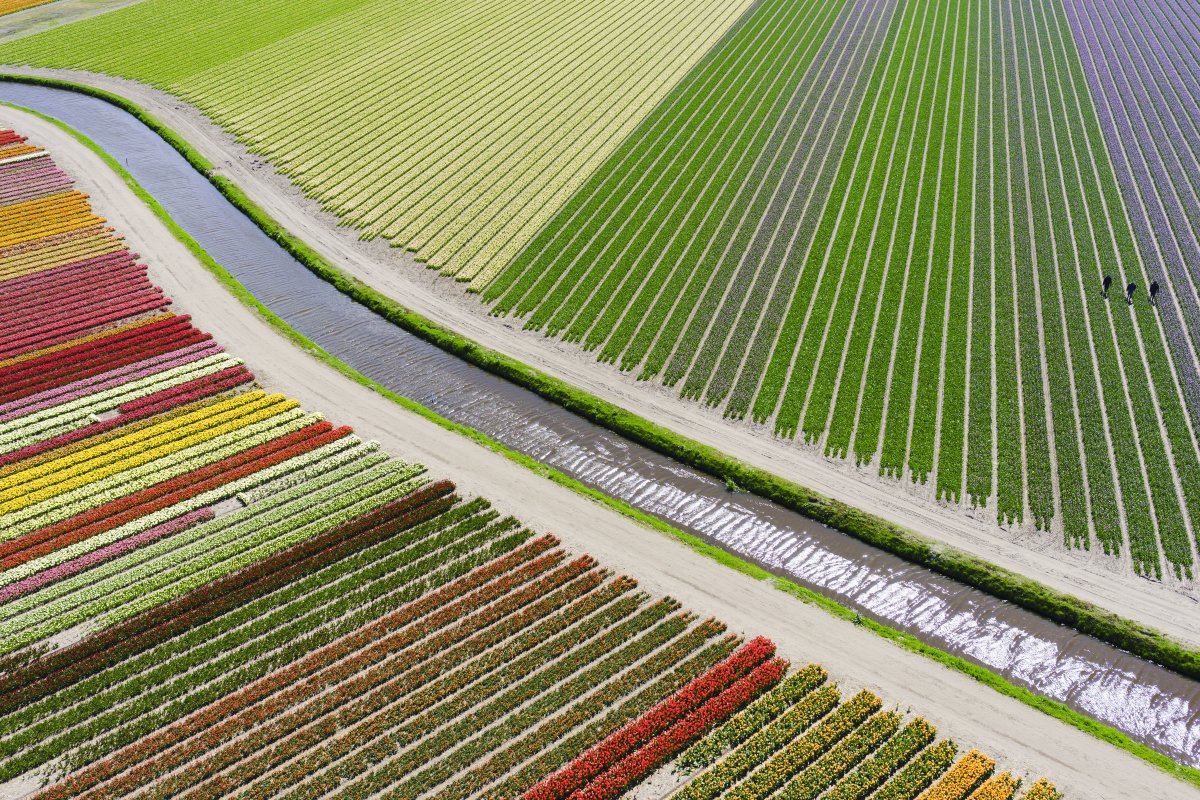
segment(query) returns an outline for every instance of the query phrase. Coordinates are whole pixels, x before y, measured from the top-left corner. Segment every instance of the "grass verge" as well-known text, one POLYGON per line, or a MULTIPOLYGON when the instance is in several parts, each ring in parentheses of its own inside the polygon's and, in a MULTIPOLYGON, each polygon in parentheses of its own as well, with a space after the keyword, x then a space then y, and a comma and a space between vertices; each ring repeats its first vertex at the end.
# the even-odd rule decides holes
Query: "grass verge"
MULTIPOLYGON (((1042 614, 1195 678, 1200 676, 1200 652, 1183 647, 1157 632, 968 555, 939 546, 913 532, 753 467, 663 428, 458 335, 406 309, 325 262, 315 251, 281 227, 229 180, 211 174, 212 164, 140 107, 103 90, 54 79, 0 74, 0 78, 76 91, 103 99, 137 116, 203 172, 230 201, 311 270, 388 319, 455 354, 506 378, 500 368, 487 367, 487 358, 550 386, 545 393, 517 378, 511 379, 614 431, 799 512, 951 577, 957 568, 978 580, 958 579, 1029 608, 1026 604, 991 589, 986 581, 993 577, 1045 594, 1064 615, 1086 613, 1131 632, 1137 642, 1146 640, 1181 659, 1183 669, 1049 614, 1042 614), (636 423, 648 440, 617 426, 636 423), (576 409, 571 403, 587 401, 592 413, 576 409), (691 457, 678 456, 668 446, 682 447, 691 457), (429 337, 409 327, 410 323, 428 328, 429 337), (565 394, 562 401, 549 391, 553 388, 565 394), (433 335, 447 339, 453 346, 445 345, 433 335), (879 540, 857 533, 860 528, 879 540), (372 302, 359 299, 359 291, 372 302)), ((836 601, 779 576, 578 481, 467 426, 458 424, 374 381, 328 353, 272 312, 193 240, 114 158, 85 136, 61 122, 36 111, 12 105, 56 125, 93 151, 114 171, 223 286, 293 343, 350 379, 446 429, 455 432, 552 481, 672 537, 701 554, 757 580, 770 581, 778 590, 866 628, 910 651, 929 658, 1134 755, 1200 789, 1200 769, 1185 766, 1132 739, 1119 730, 1012 683, 1000 675, 923 642, 913 636, 863 616, 836 601)))

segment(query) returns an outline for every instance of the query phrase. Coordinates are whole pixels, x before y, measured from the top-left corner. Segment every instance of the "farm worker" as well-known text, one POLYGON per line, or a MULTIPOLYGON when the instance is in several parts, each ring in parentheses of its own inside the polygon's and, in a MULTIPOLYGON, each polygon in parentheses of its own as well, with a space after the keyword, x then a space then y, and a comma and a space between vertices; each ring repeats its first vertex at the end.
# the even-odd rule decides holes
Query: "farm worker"
POLYGON ((1159 291, 1159 284, 1157 280, 1153 280, 1150 285, 1149 290, 1150 297, 1150 301, 1152 305, 1156 305, 1156 298, 1159 291))
POLYGON ((1136 283, 1131 281, 1126 288, 1126 298, 1127 304, 1132 304, 1132 298, 1134 293, 1136 289, 1136 283))
POLYGON ((1112 278, 1110 274, 1105 274, 1103 279, 1103 283, 1102 296, 1106 298, 1108 297, 1109 290, 1112 283, 1112 278))

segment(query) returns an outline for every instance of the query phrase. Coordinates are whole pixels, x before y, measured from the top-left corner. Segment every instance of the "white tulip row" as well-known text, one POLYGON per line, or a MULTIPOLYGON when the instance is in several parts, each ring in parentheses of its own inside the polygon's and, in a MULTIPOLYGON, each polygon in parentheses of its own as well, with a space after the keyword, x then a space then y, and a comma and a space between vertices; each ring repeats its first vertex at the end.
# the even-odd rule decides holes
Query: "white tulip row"
POLYGON ((10 605, 22 607, 21 612, 0 625, 0 653, 10 652, 98 616, 102 628, 262 558, 410 492, 421 482, 412 479, 419 469, 389 462, 371 469, 355 478, 356 487, 348 492, 340 484, 353 467, 325 476, 335 480, 317 492, 305 483, 261 505, 274 506, 266 511, 251 507, 185 531, 24 597, 10 605), (48 590, 58 598, 44 602, 48 590))
POLYGON ((224 354, 218 354, 98 393, 64 403, 0 424, 0 453, 7 453, 52 437, 95 420, 95 415, 114 410, 121 405, 234 366, 240 365, 243 361, 224 354))
POLYGON ((118 579, 121 575, 142 564, 149 563, 185 546, 199 546, 201 552, 209 546, 208 537, 227 538, 229 529, 243 530, 258 527, 261 515, 276 513, 282 508, 293 510, 306 507, 309 493, 318 492, 347 478, 366 474, 387 465, 370 457, 350 463, 298 488, 297 493, 284 495, 253 506, 241 508, 170 538, 158 541, 73 577, 47 586, 35 593, 0 606, 0 619, 10 619, 37 607, 95 585, 118 579), (294 506, 288 505, 298 498, 301 502, 294 506))
MULTIPOLYGON (((261 470, 243 478, 200 494, 87 539, 73 544, 0 573, 0 586, 12 583, 117 541, 136 535, 177 517, 204 507, 214 505, 234 496, 242 488, 253 489, 255 485, 279 475, 285 478, 298 472, 320 474, 368 455, 373 451, 355 437, 346 437, 265 470, 261 470)), ((380 455, 366 466, 385 460, 386 456, 380 455)), ((0 610, 0 618, 7 616, 0 610)))
POLYGON ((249 543, 226 547, 216 552, 225 556, 226 560, 213 564, 213 556, 207 556, 198 572, 193 564, 152 593, 132 595, 130 602, 104 615, 99 621, 101 627, 108 626, 167 601, 183 593, 268 557, 291 546, 372 511, 387 503, 400 499, 420 487, 425 481, 413 477, 412 470, 402 469, 382 480, 361 486, 338 496, 338 505, 315 507, 299 516, 287 519, 267 531, 257 533, 249 543))
MULTIPOLYGON (((311 465, 304 469, 291 471, 271 481, 262 484, 252 489, 238 493, 237 498, 245 505, 251 505, 316 477, 329 468, 324 463, 311 465)), ((376 441, 362 443, 363 452, 372 452, 378 450, 381 445, 376 441)))
POLYGON ((322 414, 305 414, 298 408, 285 412, 202 442, 159 459, 147 462, 0 517, 1 526, 0 540, 6 540, 66 519, 155 484, 222 459, 269 440, 301 429, 323 419, 322 414))

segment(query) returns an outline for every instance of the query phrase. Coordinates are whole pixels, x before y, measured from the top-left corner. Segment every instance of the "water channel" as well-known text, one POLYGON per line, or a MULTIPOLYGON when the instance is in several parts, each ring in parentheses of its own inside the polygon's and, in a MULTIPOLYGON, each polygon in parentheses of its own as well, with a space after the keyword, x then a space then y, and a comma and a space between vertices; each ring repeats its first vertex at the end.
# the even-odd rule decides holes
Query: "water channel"
MULTIPOLYGON (((198 243, 275 313, 328 351, 380 383, 610 495, 939 648, 986 667, 1021 685, 1113 726, 1179 762, 1200 768, 1200 684, 1101 642, 917 566, 752 495, 729 493, 721 482, 608 431, 424 342, 351 300, 310 273, 238 211, 165 142, 131 115, 98 99, 62 90, 0 81, 0 100, 41 111, 82 132, 119 161, 198 243)), ((336 420, 337 409, 322 409, 336 420)))

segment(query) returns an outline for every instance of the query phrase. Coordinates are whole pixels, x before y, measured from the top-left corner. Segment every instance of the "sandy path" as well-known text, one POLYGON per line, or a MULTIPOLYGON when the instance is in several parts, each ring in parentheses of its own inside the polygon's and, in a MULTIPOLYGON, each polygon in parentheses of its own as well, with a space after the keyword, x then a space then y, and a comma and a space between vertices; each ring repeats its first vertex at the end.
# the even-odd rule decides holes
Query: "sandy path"
POLYGON ((703 406, 682 401, 672 390, 645 383, 594 360, 571 345, 520 329, 512 320, 490 317, 459 285, 435 278, 433 270, 417 269, 409 254, 378 242, 364 243, 303 197, 286 181, 179 99, 126 80, 59 71, 37 70, 114 90, 145 107, 186 138, 280 222, 293 231, 303 231, 306 241, 333 263, 409 307, 463 334, 670 428, 823 493, 868 510, 934 538, 1200 646, 1200 590, 1194 585, 1181 585, 1171 580, 1160 583, 1137 577, 1099 551, 1066 551, 1055 534, 1037 533, 1028 526, 1007 532, 994 525, 992 509, 964 510, 958 505, 930 503, 924 488, 876 476, 845 460, 822 457, 817 450, 770 436, 769 429, 725 421, 703 406))
POLYGON ((80 189, 91 194, 96 210, 126 235, 130 244, 150 264, 153 277, 201 327, 211 331, 247 364, 265 384, 299 399, 306 408, 324 410, 332 420, 353 425, 362 436, 378 439, 390 453, 426 464, 432 476, 451 476, 464 493, 487 495, 502 512, 517 514, 534 529, 553 531, 573 550, 590 552, 609 568, 635 576, 650 593, 670 593, 701 616, 716 615, 737 631, 770 636, 793 662, 820 661, 847 688, 869 687, 894 704, 921 712, 962 747, 979 746, 1015 772, 1050 775, 1070 796, 1101 798, 1179 798, 1189 793, 1182 783, 1137 759, 918 655, 909 653, 868 632, 733 571, 568 490, 513 465, 510 461, 399 407, 300 351, 223 289, 100 159, 53 125, 5 107, 0 118, 50 148, 60 166, 79 179, 80 189))

